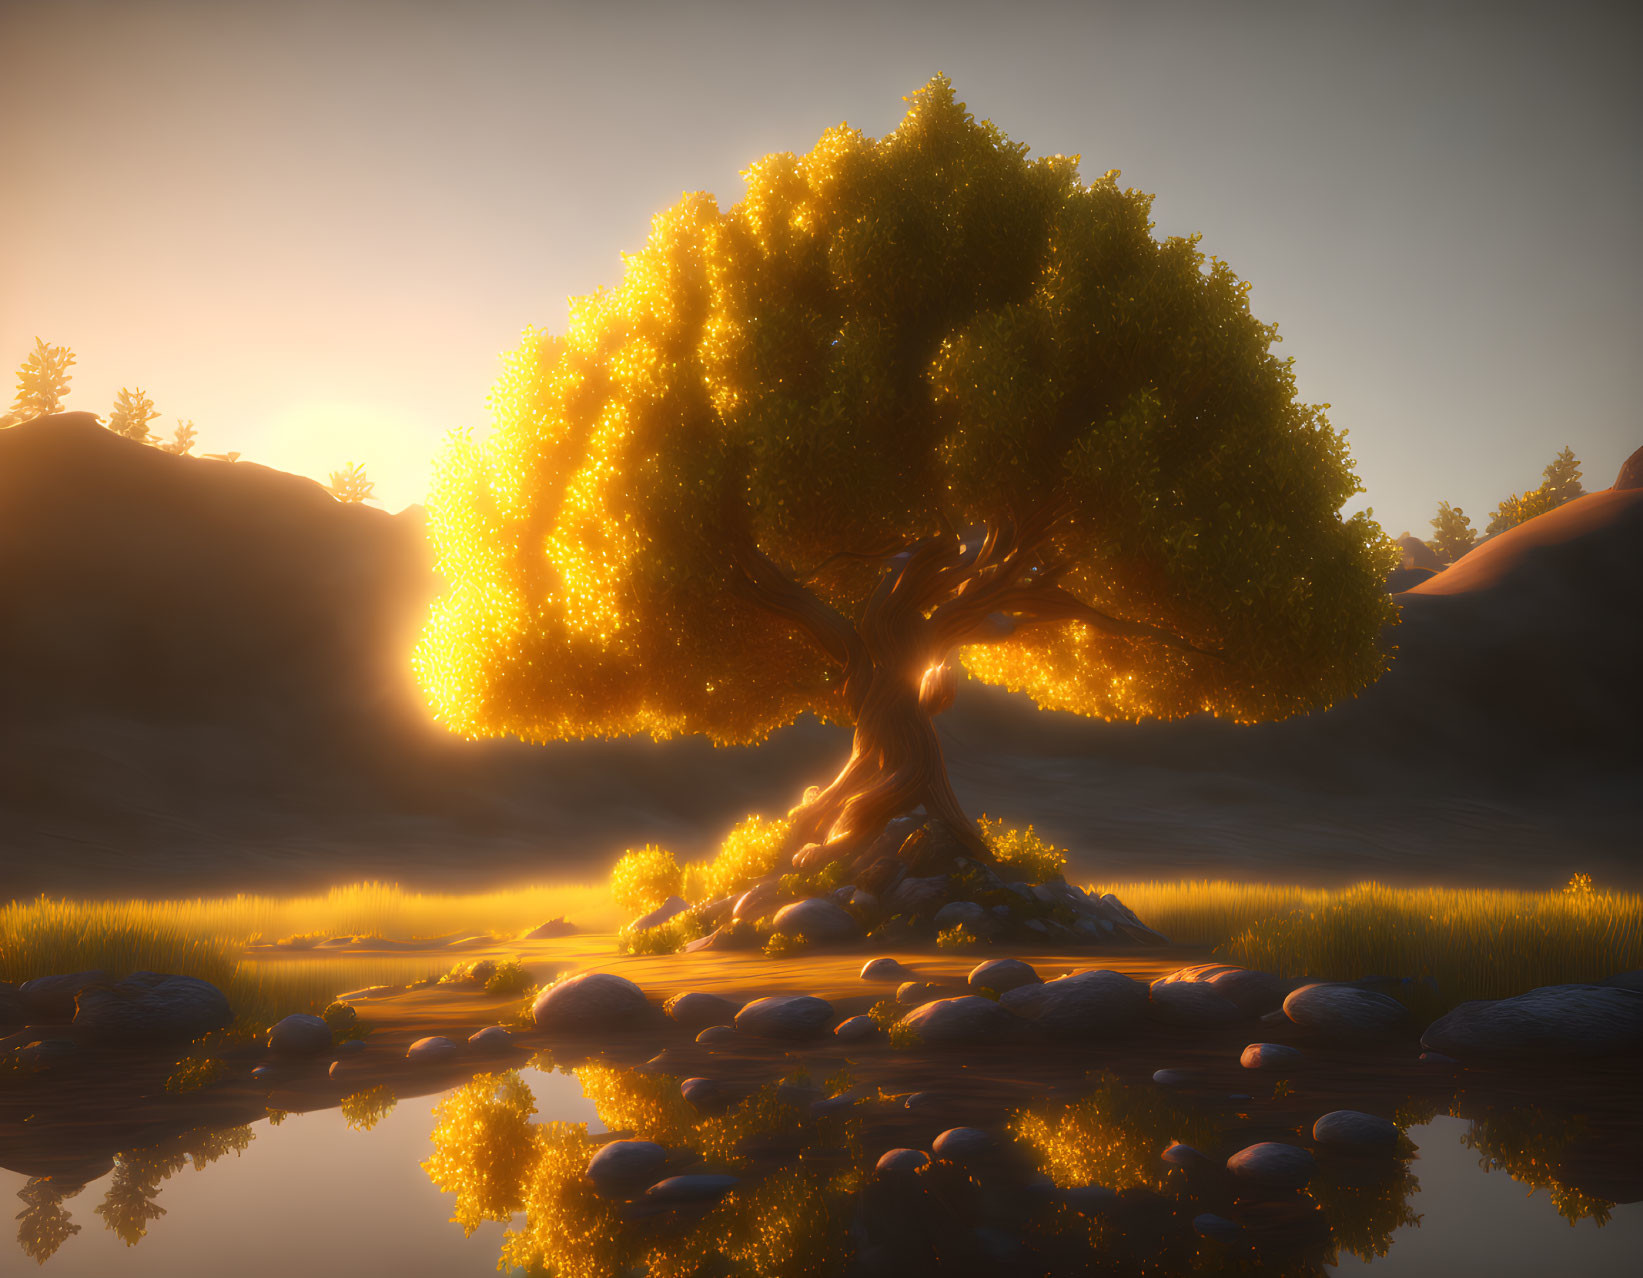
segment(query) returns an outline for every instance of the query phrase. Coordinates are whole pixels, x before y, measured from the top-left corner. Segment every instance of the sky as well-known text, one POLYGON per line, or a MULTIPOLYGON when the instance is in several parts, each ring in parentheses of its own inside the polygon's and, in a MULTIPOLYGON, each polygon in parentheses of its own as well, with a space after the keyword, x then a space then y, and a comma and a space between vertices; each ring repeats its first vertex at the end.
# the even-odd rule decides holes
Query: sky
POLYGON ((1121 168, 1124 183, 1154 193, 1157 235, 1194 233, 1251 284, 1254 313, 1278 324, 1302 394, 1347 430, 1367 503, 1389 533, 1423 533, 1439 499, 1462 505, 1480 527, 1503 495, 1535 486, 1554 452, 1572 445, 1593 488, 1605 487, 1642 438, 1643 80, 1636 72, 1643 6, 1633 3, 996 3, 489 3, 222 3, 218 0, 0 0, 0 166, 0 366, 16 368, 40 336, 78 355, 67 406, 106 414, 121 386, 142 387, 162 412, 156 431, 191 418, 203 452, 226 452, 319 478, 359 460, 390 510, 422 499, 432 459, 452 427, 484 429, 499 358, 529 325, 561 330, 570 298, 619 279, 622 252, 642 246, 651 216, 693 189, 735 202, 742 168, 770 150, 804 151, 840 120, 878 137, 900 121, 905 97, 942 70, 971 109, 1038 154, 1080 153, 1085 179, 1121 168))

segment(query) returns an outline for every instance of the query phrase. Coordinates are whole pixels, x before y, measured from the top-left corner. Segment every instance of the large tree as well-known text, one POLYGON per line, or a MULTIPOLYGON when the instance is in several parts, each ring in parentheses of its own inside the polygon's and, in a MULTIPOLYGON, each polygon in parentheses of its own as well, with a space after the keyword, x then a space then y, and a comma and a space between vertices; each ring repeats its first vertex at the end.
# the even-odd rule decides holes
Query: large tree
POLYGON ((1358 487, 1342 439, 1319 407, 1298 402, 1290 361, 1275 356, 1276 329, 1250 315, 1247 285, 1188 238, 1154 239, 1147 195, 1119 187, 1116 171, 1084 184, 1075 157, 1038 157, 966 111, 942 76, 913 96, 901 126, 877 141, 841 124, 805 155, 770 154, 745 171, 746 196, 727 211, 699 192, 661 213, 616 287, 574 300, 563 337, 528 329, 492 397, 496 429, 485 442, 459 433, 438 464, 428 515, 448 591, 436 605, 415 662, 438 718, 462 734, 551 738, 698 731, 721 743, 756 741, 806 711, 855 726, 853 751, 839 775, 795 811, 792 838, 802 867, 854 852, 892 817, 921 806, 973 842, 976 835, 949 786, 932 717, 952 701, 956 671, 1027 693, 1039 706, 1123 720, 1211 713, 1244 722, 1292 715, 1354 694, 1385 669, 1379 634, 1395 614, 1383 582, 1397 555, 1368 514, 1339 515, 1358 487))

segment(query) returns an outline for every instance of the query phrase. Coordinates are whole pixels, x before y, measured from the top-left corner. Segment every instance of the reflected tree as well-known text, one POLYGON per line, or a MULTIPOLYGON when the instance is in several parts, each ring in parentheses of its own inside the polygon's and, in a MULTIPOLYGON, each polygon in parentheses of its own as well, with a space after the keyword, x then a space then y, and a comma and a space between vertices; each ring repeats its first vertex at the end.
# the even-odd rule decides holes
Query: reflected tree
POLYGON ((154 1200, 162 1183, 189 1163, 199 1171, 231 1153, 243 1153, 255 1136, 249 1125, 218 1129, 194 1129, 155 1146, 119 1153, 103 1200, 95 1209, 108 1227, 128 1246, 135 1246, 146 1235, 149 1224, 166 1213, 154 1200))
POLYGON ((34 1177, 18 1192, 25 1208, 18 1215, 18 1241, 25 1254, 43 1265, 68 1238, 80 1232, 80 1226, 72 1222, 63 1202, 81 1192, 83 1184, 58 1180, 54 1177, 34 1177))
POLYGON ((1520 1106, 1471 1118, 1471 1126, 1461 1139, 1465 1146, 1479 1154, 1479 1166, 1486 1172, 1501 1171, 1533 1190, 1545 1190, 1559 1214, 1573 1227, 1579 1220, 1590 1219, 1600 1228, 1608 1223, 1614 1203, 1586 1192, 1568 1181, 1562 1164, 1575 1142, 1585 1134, 1588 1126, 1582 1116, 1553 1113, 1520 1106))
POLYGON ((397 1097, 393 1089, 385 1084, 377 1084, 342 1098, 339 1105, 340 1111, 350 1129, 368 1131, 397 1106, 397 1097))

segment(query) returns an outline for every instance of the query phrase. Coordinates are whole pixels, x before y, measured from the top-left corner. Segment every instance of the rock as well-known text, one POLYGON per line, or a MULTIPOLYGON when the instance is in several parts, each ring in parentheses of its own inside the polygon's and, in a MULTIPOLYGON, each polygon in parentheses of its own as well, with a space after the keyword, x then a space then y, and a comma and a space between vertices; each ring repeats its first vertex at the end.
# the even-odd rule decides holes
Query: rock
POLYGON ((338 1056, 350 1056, 355 1055, 365 1050, 366 1044, 362 1039, 349 1039, 337 1045, 335 1049, 338 1056))
POLYGON ((736 1015, 734 1022, 736 1030, 758 1037, 781 1039, 803 1039, 816 1037, 824 1032, 833 1016, 833 1008, 826 1000, 806 995, 763 997, 746 1005, 736 1015))
POLYGON ((493 1025, 482 1029, 469 1036, 467 1040, 470 1047, 478 1052, 495 1053, 508 1051, 513 1047, 511 1030, 501 1025, 493 1025))
POLYGON ((938 1157, 948 1161, 962 1164, 985 1160, 997 1153, 997 1142, 990 1132, 980 1128, 970 1127, 950 1128, 938 1135, 932 1143, 932 1152, 938 1157))
POLYGON ((1021 960, 1010 958, 988 960, 978 965, 968 973, 967 984, 973 988, 986 988, 1000 994, 1023 986, 1041 984, 1041 979, 1033 968, 1021 960))
POLYGON ((755 948, 759 942, 757 934, 749 925, 723 925, 707 935, 689 942, 681 948, 684 953, 721 950, 745 950, 755 948))
POLYGON ((1020 1022, 997 1001, 975 995, 941 999, 923 1004, 902 1018, 899 1024, 917 1033, 921 1042, 929 1046, 997 1042, 1007 1036, 1020 1022))
POLYGON ((703 1077, 685 1078, 680 1085, 680 1092, 683 1099, 700 1113, 715 1114, 727 1109, 732 1099, 731 1091, 717 1080, 703 1077))
POLYGON ((985 908, 974 901, 949 901, 935 912, 932 925, 940 931, 962 926, 973 933, 991 922, 985 908))
POLYGON ((851 888, 849 897, 841 903, 858 916, 870 916, 880 913, 880 902, 875 895, 859 888, 851 888))
POLYGON ((1465 1002, 1428 1026, 1420 1041, 1423 1047, 1461 1060, 1545 1056, 1575 1059, 1643 1051, 1643 993, 1612 985, 1560 985, 1541 987, 1504 1000, 1465 1002))
POLYGON ((876 1163, 875 1173, 881 1176, 900 1176, 909 1175, 929 1164, 930 1158, 926 1151, 908 1148, 895 1148, 884 1153, 876 1163))
POLYGON ((1160 984, 1186 983, 1207 985, 1251 1016, 1259 1016, 1279 1008, 1294 984, 1272 973, 1221 964, 1207 963, 1180 969, 1154 982, 1154 990, 1160 984))
POLYGON ((1643 488, 1643 446, 1628 456, 1622 465, 1612 486, 1616 490, 1628 490, 1643 488))
POLYGON ((447 1037, 439 1036, 426 1036, 415 1041, 410 1045, 406 1053, 406 1059, 419 1064, 436 1064, 453 1058, 459 1054, 460 1049, 456 1043, 447 1037))
POLYGON ((1364 1155, 1389 1155, 1397 1152, 1399 1141, 1399 1130, 1395 1124, 1378 1116, 1351 1110, 1336 1110, 1321 1116, 1313 1125, 1312 1138, 1317 1145, 1341 1153, 1364 1155))
POLYGON ((332 1043, 332 1030, 321 1017, 299 1013, 287 1016, 275 1024, 270 1031, 266 1044, 268 1050, 281 1055, 316 1055, 330 1050, 332 1043))
POLYGON ((82 988, 77 997, 74 1024, 98 1042, 115 1044, 193 1039, 232 1022, 232 1013, 224 992, 209 982, 188 976, 160 976, 152 982, 133 977, 112 986, 90 985, 82 988))
POLYGON ((1643 992, 1643 968, 1613 975, 1600 982, 1603 986, 1620 988, 1643 992))
POLYGON ((572 935, 578 931, 578 927, 561 916, 550 920, 525 933, 521 939, 526 940, 537 940, 550 939, 572 935))
POLYGON ((1101 896, 1100 900, 1119 921, 1120 928, 1132 939, 1142 944, 1168 944, 1168 939, 1146 925, 1114 895, 1109 893, 1101 896))
POLYGON ((863 855, 863 861, 876 861, 886 858, 894 859, 901 847, 910 836, 924 824, 923 818, 911 816, 902 816, 891 819, 869 845, 863 855))
POLYGON ((667 1162, 669 1152, 662 1145, 646 1140, 615 1140, 607 1143, 590 1158, 585 1170, 586 1177, 601 1193, 622 1194, 651 1183, 667 1162))
POLYGON ((906 875, 906 867, 891 855, 872 860, 855 875, 858 887, 882 900, 906 875))
POLYGON ((1151 1077, 1153 1082, 1160 1086, 1173 1088, 1192 1085, 1198 1077, 1192 1072, 1187 1070, 1171 1068, 1163 1068, 1154 1072, 1151 1077))
POLYGON ((735 902, 735 897, 726 896, 697 907, 697 913, 707 927, 715 928, 730 918, 735 902))
POLYGON ((876 1037, 880 1029, 874 1018, 868 1015, 859 1015, 847 1019, 834 1028, 834 1036, 843 1042, 860 1042, 876 1037))
POLYGON ((907 1093, 903 1099, 903 1108, 910 1110, 924 1110, 938 1105, 941 1099, 938 1094, 925 1091, 907 1093))
POLYGON ((1227 1170, 1243 1181, 1269 1188, 1300 1189, 1307 1184, 1317 1169, 1316 1159, 1308 1150, 1277 1142, 1262 1142, 1238 1151, 1227 1160, 1227 1170))
POLYGON ((1269 1043, 1255 1043, 1245 1047, 1240 1057, 1240 1063, 1244 1068, 1282 1072, 1292 1071, 1299 1067, 1304 1057, 1298 1049, 1286 1045, 1269 1043))
POLYGON ((764 914, 781 899, 781 893, 777 879, 769 877, 756 882, 738 897, 731 911, 731 918, 738 920, 753 920, 764 914))
POLYGON ((931 820, 909 834, 897 850, 896 855, 907 867, 910 875, 923 876, 946 873, 970 856, 971 850, 943 821, 931 820))
POLYGON ((340 1057, 331 1062, 328 1068, 328 1076, 332 1078, 337 1078, 343 1076, 347 1071, 347 1066, 344 1059, 340 1057))
POLYGON ((887 957, 881 957, 867 961, 861 969, 860 978, 866 981, 905 981, 914 974, 896 959, 887 957))
POLYGON ((648 930, 662 925, 689 909, 689 903, 677 895, 669 897, 659 906, 634 921, 630 926, 636 931, 648 930))
POLYGON ((1190 1171, 1202 1168, 1211 1164, 1211 1160, 1197 1148, 1180 1142, 1175 1142, 1165 1148, 1160 1156, 1163 1161, 1171 1166, 1190 1171))
POLYGON ((537 1028, 580 1032, 610 1028, 634 1022, 648 1011, 649 1005, 642 990, 631 981, 612 973, 590 972, 570 977, 542 991, 532 1004, 532 1017, 537 1028))
POLYGON ((1057 1039, 1086 1039, 1106 1036, 1135 1024, 1148 1008, 1148 988, 1114 971, 1097 970, 1077 973, 1040 984, 1020 986, 1001 995, 1000 1004, 1013 1013, 1033 1021, 1046 1034, 1057 1039))
POLYGON ((727 1025, 709 1026, 697 1034, 695 1041, 699 1044, 711 1046, 715 1044, 735 1042, 737 1036, 734 1027, 727 1025))
POLYGON ((1203 1213, 1194 1217, 1192 1224, 1194 1231, 1202 1236, 1224 1243, 1237 1241, 1243 1233, 1242 1227, 1234 1222, 1213 1213, 1203 1213))
POLYGON ((700 1173, 671 1177, 651 1186, 645 1193, 645 1200, 663 1205, 679 1205, 718 1201, 739 1183, 737 1176, 700 1173))
POLYGON ((832 900, 825 898, 812 898, 792 903, 779 910, 773 920, 774 930, 788 935, 801 936, 810 941, 823 943, 847 940, 859 935, 859 925, 853 916, 832 900))
POLYGON ((1245 1019, 1245 1012, 1221 995, 1213 985, 1205 983, 1154 982, 1150 991, 1150 1012, 1155 1019, 1167 1024, 1196 1028, 1208 1028, 1229 1025, 1245 1019))
POLYGON ((881 896, 886 912, 921 917, 934 915, 947 900, 950 894, 950 882, 945 875, 919 877, 909 876, 901 880, 888 894, 881 896))
POLYGON ((899 1006, 916 1007, 942 996, 942 988, 934 983, 917 980, 908 980, 897 987, 895 1000, 899 1006))
POLYGON ((24 1009, 24 1022, 32 1024, 67 1024, 74 1018, 77 994, 89 986, 113 983, 110 974, 100 968, 72 973, 43 976, 23 982, 16 990, 24 1009))
POLYGON ((709 992, 691 991, 676 995, 664 1002, 663 1011, 668 1017, 687 1030, 696 1031, 715 1025, 730 1025, 741 1005, 709 992))
POLYGON ((26 1017, 23 1000, 17 986, 9 982, 0 982, 0 1027, 7 1027, 24 1024, 26 1017))
POLYGON ((1404 1007, 1389 996, 1344 983, 1315 983, 1302 986, 1286 997, 1283 1004, 1284 1014, 1294 1023, 1330 1038, 1350 1040, 1382 1037, 1396 1031, 1407 1022, 1407 1013, 1404 1007))

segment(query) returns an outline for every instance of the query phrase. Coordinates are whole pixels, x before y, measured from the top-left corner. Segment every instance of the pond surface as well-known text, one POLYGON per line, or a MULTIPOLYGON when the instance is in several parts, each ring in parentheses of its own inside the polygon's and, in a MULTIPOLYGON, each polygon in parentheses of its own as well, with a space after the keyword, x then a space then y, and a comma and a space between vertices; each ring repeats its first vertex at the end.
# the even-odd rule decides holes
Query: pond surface
MULTIPOLYGON (((995 1238, 1004 1260, 979 1259, 972 1245, 942 1253, 940 1269, 904 1263, 893 1273, 1045 1273, 1031 1257, 1059 1256, 1048 1272, 1133 1272, 1356 1273, 1372 1255, 1374 1275, 1630 1275, 1643 1251, 1643 1204, 1609 1205, 1547 1177, 1549 1127, 1521 1115, 1486 1126, 1441 1114, 1406 1127, 1417 1155, 1366 1174, 1361 1160, 1325 1169, 1312 1198, 1286 1193, 1229 1196, 1225 1187, 1194 1185, 1137 1150, 1157 1149, 1158 1123, 1188 1121, 1138 1088, 1096 1090, 1094 1109, 1063 1106, 1042 1111, 1060 1138, 1019 1147, 1060 1183, 1081 1183, 1092 1167, 1155 1188, 1126 1191, 1123 1224, 1043 1204, 1047 1185, 1014 1217, 992 1197, 964 1198, 975 1183, 928 1174, 886 1187, 868 1174, 879 1151, 868 1121, 837 1115, 816 1121, 766 1088, 725 1117, 700 1120, 678 1106, 675 1080, 626 1069, 563 1072, 525 1067, 515 1075, 529 1092, 484 1082, 374 1108, 369 1101, 185 1136, 121 1156, 113 1171, 78 1190, 0 1170, 0 1193, 18 1196, 19 1236, 0 1272, 34 1271, 33 1254, 53 1278, 112 1278, 232 1273, 237 1278, 368 1273, 476 1275, 495 1273, 505 1234, 499 1219, 481 1220, 470 1237, 451 1218, 458 1207, 497 1216, 496 1191, 520 1193, 512 1224, 533 1223, 533 1245, 569 1273, 609 1274, 654 1244, 675 1263, 716 1247, 757 1258, 749 1274, 795 1274, 843 1245, 846 1227, 899 1230, 938 1198, 959 1216, 932 1215, 938 1234, 1010 1218, 1030 1250, 1025 1258, 995 1238), (585 1124, 588 1135, 606 1131, 610 1127, 689 1143, 745 1179, 725 1202, 658 1212, 611 1204, 552 1172, 548 1155, 534 1174, 520 1154, 549 1123, 585 1124), (1203 1209, 1240 1217, 1263 1242, 1259 1248, 1205 1242, 1187 1223, 1203 1209), (442 1180, 462 1193, 441 1192, 422 1165, 436 1153, 434 1105, 454 1096, 438 1138, 442 1180), (1114 1260, 1066 1267, 1066 1256, 1114 1256, 1114 1260), (1498 1164, 1549 1185, 1534 1189, 1498 1164), (612 1240, 619 1233, 640 1250, 623 1252, 612 1240)), ((584 1165, 589 1141, 575 1126, 553 1130, 539 1144, 574 1170, 584 1165)))

